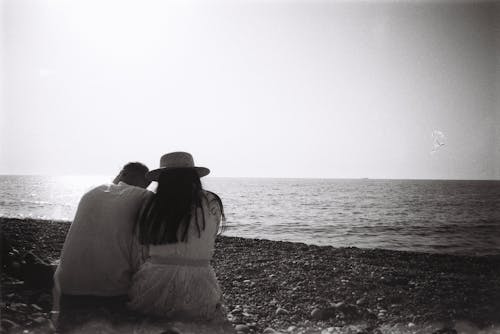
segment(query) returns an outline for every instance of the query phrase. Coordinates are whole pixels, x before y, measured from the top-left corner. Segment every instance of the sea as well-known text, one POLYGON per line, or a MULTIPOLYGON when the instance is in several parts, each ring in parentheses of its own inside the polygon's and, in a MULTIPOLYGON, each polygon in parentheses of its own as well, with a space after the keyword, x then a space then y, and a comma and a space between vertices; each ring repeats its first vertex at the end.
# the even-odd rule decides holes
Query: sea
MULTIPOLYGON (((227 219, 224 235, 295 242, 341 247, 378 248, 396 250, 478 256, 500 254, 500 181, 424 180, 329 179, 225 178, 209 177, 202 179, 204 188, 218 193, 222 199, 227 219)), ((74 216, 79 200, 83 194, 94 186, 111 181, 111 176, 50 176, 0 175, 0 216, 7 217, 71 221, 74 216)))

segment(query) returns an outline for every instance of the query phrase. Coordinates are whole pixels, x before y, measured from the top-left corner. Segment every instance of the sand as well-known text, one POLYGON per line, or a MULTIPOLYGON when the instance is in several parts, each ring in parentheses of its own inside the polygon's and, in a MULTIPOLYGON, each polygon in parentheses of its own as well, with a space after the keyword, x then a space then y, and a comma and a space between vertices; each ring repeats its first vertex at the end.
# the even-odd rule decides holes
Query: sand
MULTIPOLYGON (((223 291, 229 319, 237 330, 243 333, 381 333, 452 333, 456 332, 485 333, 500 333, 500 256, 471 257, 371 249, 324 247, 295 243, 220 236, 217 240, 213 264, 223 291)), ((51 303, 50 288, 26 283, 10 271, 3 269, 1 277, 1 318, 4 331, 18 332, 22 329, 51 332, 50 315, 51 303)), ((69 226, 67 222, 10 219, 0 218, 3 233, 22 258, 28 251, 48 263, 58 259, 69 226)))

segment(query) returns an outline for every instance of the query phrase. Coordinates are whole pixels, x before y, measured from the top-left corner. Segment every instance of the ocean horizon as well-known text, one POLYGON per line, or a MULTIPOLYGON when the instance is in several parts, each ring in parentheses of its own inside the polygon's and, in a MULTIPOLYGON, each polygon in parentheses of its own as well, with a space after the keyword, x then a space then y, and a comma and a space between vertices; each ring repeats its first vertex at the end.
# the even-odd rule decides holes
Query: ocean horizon
MULTIPOLYGON (((339 247, 382 248, 386 249, 464 255, 481 255, 500 254, 500 180, 453 180, 348 178, 273 178, 239 177, 207 177, 202 179, 204 187, 219 194, 223 201, 227 218, 225 235, 253 238, 298 242, 339 247)), ((62 176, 27 175, 0 175, 0 217, 25 218, 72 221, 80 197, 94 186, 111 181, 113 177, 108 175, 62 176)))

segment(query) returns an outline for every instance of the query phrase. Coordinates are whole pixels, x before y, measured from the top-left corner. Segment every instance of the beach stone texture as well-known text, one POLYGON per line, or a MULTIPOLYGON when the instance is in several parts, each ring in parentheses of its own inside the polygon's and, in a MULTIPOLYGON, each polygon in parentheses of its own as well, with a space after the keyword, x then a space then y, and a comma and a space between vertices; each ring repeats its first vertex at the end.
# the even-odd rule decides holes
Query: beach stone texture
MULTIPOLYGON (((219 237, 216 241, 216 249, 213 264, 223 292, 225 305, 234 330, 243 333, 406 333, 500 332, 500 256, 473 257, 396 251, 376 249, 340 248, 231 237, 219 237)), ((1 282, 1 332, 49 332, 53 330, 51 320, 51 294, 49 287, 25 284, 18 268, 11 263, 2 269, 1 282)), ((30 253, 45 264, 56 264, 69 226, 69 222, 8 219, 0 218, 2 231, 17 259, 23 259, 30 253)), ((178 324, 174 327, 186 333, 197 328, 178 324)), ((134 324, 141 323, 144 329, 152 324, 136 318, 134 324)), ((119 327, 123 331, 131 327, 119 327)), ((120 326, 118 321, 112 326, 120 326)), ((141 327, 135 327, 138 333, 141 327)))

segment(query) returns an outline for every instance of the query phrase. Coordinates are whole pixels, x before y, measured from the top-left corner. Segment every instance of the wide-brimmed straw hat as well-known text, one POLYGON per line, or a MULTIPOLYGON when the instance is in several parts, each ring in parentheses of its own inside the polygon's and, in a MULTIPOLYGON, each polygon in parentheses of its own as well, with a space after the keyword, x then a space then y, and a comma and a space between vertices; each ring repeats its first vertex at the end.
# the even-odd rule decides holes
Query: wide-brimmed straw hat
POLYGON ((193 158, 191 154, 186 152, 173 152, 163 155, 160 160, 160 168, 150 171, 146 174, 146 178, 150 181, 158 181, 160 174, 163 172, 176 169, 194 169, 198 173, 199 177, 207 176, 210 172, 209 168, 195 166, 193 158))

